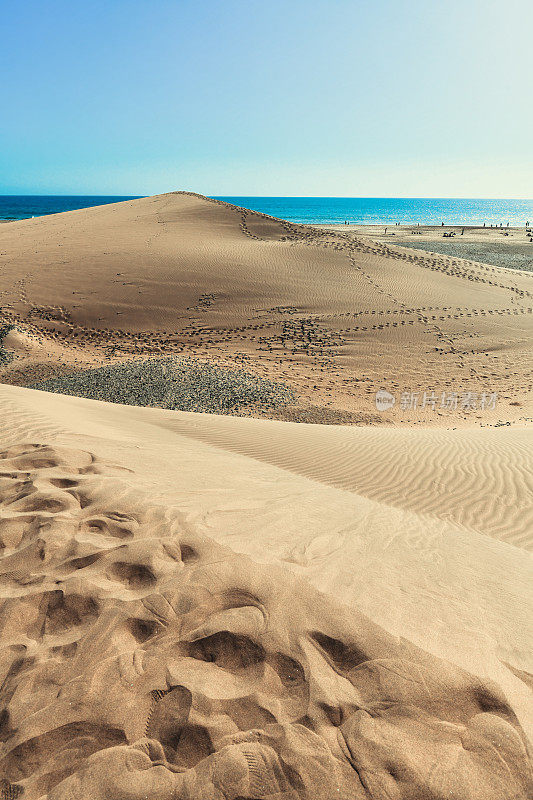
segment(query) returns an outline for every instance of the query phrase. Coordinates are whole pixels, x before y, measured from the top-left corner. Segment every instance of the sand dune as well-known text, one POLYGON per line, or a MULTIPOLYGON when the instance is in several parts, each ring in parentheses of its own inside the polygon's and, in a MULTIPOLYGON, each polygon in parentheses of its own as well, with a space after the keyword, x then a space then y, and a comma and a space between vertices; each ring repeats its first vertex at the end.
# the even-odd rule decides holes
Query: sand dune
POLYGON ((315 231, 189 194, 173 194, 4 225, 0 229, 0 329, 5 325, 0 352, 0 414, 0 799, 166 800, 528 800, 532 795, 533 686, 531 568, 533 501, 530 390, 531 276, 400 247, 349 233, 315 231), (278 412, 295 422, 134 407, 23 388, 34 377, 137 356, 181 353, 284 381, 298 397, 295 406, 278 412), (497 392, 495 408, 375 409, 376 389, 497 392), (358 422, 354 425, 301 424, 306 420, 358 422))
MULTIPOLYGON (((327 465, 341 459, 352 432, 368 438, 383 431, 325 428, 312 478, 301 456, 301 432, 316 433, 316 427, 132 408, 2 386, 1 506, 4 696, 2 768, 6 777, 5 796, 43 796, 231 798, 361 797, 528 798, 526 742, 532 729, 527 681, 531 615, 524 605, 530 575, 523 551, 483 534, 491 513, 474 504, 469 526, 425 509, 423 490, 420 511, 400 507, 393 471, 373 472, 380 499, 351 485, 335 488, 327 465), (264 450, 281 433, 286 441, 276 459, 264 450)), ((436 482, 443 476, 430 458, 426 459, 436 482)), ((464 445, 475 453, 475 437, 464 445)))
POLYGON ((529 271, 533 270, 533 238, 529 227, 453 226, 400 225, 396 226, 350 224, 352 225, 328 225, 320 227, 326 230, 339 230, 369 237, 383 243, 450 256, 454 259, 469 260, 487 265, 529 271))
POLYGON ((31 363, 99 364, 103 357, 182 352, 250 364, 257 371, 290 383, 303 403, 358 415, 361 422, 382 421, 446 426, 531 420, 531 361, 528 342, 532 332, 533 290, 531 274, 397 247, 361 236, 294 225, 196 195, 174 193, 2 225, 0 229, 0 302, 4 319, 13 322, 36 343, 33 359, 26 354, 4 371, 4 381, 23 383, 31 363), (424 391, 437 393, 498 392, 497 409, 459 407, 454 414, 422 404, 424 391), (374 395, 382 387, 397 395, 397 405, 385 414, 376 414, 374 395), (401 392, 419 392, 417 408, 401 409, 399 401, 401 392))

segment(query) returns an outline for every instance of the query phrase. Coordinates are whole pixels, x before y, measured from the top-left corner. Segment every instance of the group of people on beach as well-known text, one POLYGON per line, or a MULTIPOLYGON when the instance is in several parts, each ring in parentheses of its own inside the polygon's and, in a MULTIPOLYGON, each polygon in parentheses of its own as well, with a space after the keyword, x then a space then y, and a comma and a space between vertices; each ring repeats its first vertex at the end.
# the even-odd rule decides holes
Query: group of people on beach
MULTIPOLYGON (((500 222, 499 224, 490 224, 490 228, 503 228, 504 224, 500 222)), ((527 231, 530 227, 530 222, 527 220, 525 226, 527 231)), ((394 227, 399 226, 402 224, 399 222, 394 222, 394 227)), ((345 220, 343 225, 353 224, 349 222, 350 221, 345 220)), ((505 227, 508 228, 510 227, 510 222, 507 222, 505 227)), ((387 234, 388 227, 385 227, 384 233, 387 234)), ((463 227, 461 231, 461 235, 463 235, 465 228, 463 227)), ((445 224, 443 220, 441 223, 441 227, 444 227, 445 224)), ((483 228, 487 228, 487 225, 484 221, 483 228)), ((419 227, 421 223, 417 223, 417 227, 419 227)), ((353 223, 354 224, 358 223, 353 223)))

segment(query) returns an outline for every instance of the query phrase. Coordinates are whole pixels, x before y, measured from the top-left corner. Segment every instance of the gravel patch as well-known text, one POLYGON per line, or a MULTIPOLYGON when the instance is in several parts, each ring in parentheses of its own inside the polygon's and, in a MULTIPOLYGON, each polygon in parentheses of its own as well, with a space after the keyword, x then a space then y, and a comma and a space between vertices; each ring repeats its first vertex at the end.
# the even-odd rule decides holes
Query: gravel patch
POLYGON ((479 262, 499 267, 510 268, 523 271, 533 271, 533 244, 509 245, 505 243, 462 243, 458 241, 434 242, 424 242, 408 240, 395 240, 392 244, 397 245, 479 262))
POLYGON ((3 340, 8 333, 16 327, 12 324, 4 324, 0 326, 0 367, 9 364, 14 358, 14 353, 10 351, 5 349, 3 345, 3 340))
POLYGON ((29 388, 128 405, 153 407, 174 410, 228 414, 250 409, 256 410, 277 408, 295 401, 294 393, 284 384, 266 379, 241 369, 226 368, 190 357, 184 358, 165 357, 122 362, 92 369, 81 370, 29 384, 29 388))

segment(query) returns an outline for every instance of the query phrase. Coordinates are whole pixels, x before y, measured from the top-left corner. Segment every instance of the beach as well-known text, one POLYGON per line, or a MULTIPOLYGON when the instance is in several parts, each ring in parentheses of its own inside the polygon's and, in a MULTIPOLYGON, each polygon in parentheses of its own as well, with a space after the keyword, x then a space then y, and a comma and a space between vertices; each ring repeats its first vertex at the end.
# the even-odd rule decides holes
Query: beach
POLYGON ((519 260, 527 259, 525 231, 468 228, 443 239, 449 228, 371 227, 300 225, 189 192, 174 192, 0 225, 0 542, 2 713, 0 717, 0 789, 6 799, 177 800, 384 800, 528 800, 533 790, 530 753, 533 735, 531 562, 533 515, 531 335, 533 331, 533 274, 519 260), (501 250, 498 265, 487 259, 501 250))
POLYGON ((533 244, 530 226, 515 227, 503 225, 499 226, 447 225, 425 225, 417 223, 413 225, 363 225, 359 224, 318 226, 325 230, 346 231, 373 238, 383 243, 387 242, 405 247, 432 252, 500 267, 533 271, 533 244))

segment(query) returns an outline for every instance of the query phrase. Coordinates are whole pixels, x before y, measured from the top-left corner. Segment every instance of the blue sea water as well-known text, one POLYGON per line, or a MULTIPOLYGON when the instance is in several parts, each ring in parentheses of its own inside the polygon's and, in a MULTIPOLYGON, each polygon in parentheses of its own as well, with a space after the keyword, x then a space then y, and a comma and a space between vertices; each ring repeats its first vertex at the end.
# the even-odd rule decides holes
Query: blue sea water
MULTIPOLYGON (((443 223, 447 225, 501 225, 522 226, 528 221, 533 223, 533 200, 455 199, 378 198, 276 197, 225 196, 216 198, 293 222, 314 223, 342 223, 346 220, 352 223, 375 224, 422 224, 437 225, 443 223)), ((127 200, 136 199, 132 196, 0 196, 0 219, 16 220, 127 200)))
POLYGON ((16 196, 0 196, 0 220, 16 220, 80 209, 100 205, 135 199, 131 196, 44 196, 14 195, 16 196))
POLYGON ((225 197, 216 198, 293 222, 319 224, 348 222, 363 224, 404 224, 439 225, 443 222, 447 225, 501 225, 522 226, 528 221, 533 222, 533 199, 527 200, 500 199, 398 198, 265 197, 225 197))

